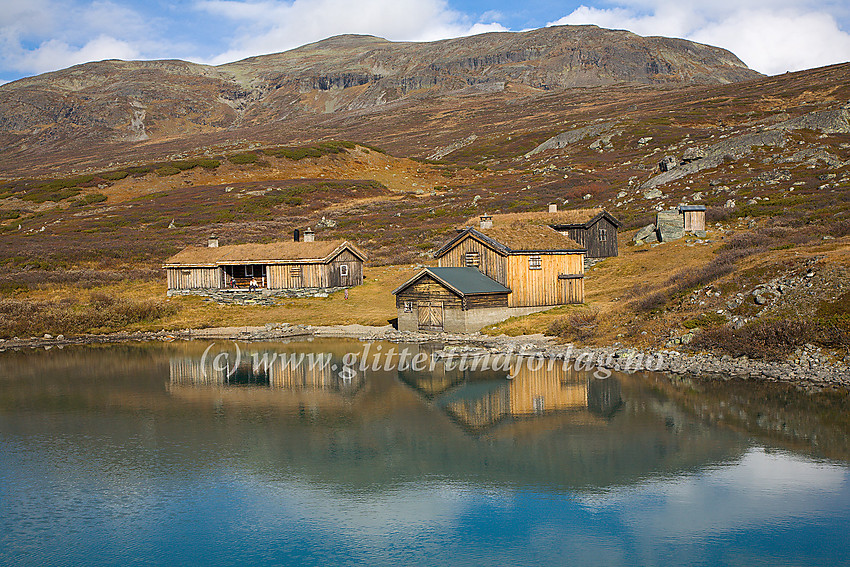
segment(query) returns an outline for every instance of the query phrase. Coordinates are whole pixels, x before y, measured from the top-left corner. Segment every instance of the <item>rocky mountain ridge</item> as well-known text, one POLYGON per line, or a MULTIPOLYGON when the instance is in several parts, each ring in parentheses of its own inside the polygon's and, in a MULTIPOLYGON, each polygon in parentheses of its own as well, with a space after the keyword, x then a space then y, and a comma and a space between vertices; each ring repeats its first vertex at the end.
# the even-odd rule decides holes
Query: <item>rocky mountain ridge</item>
POLYGON ((100 61, 20 80, 0 86, 0 150, 27 147, 55 146, 85 139, 95 143, 143 142, 225 131, 344 111, 380 110, 395 102, 403 103, 448 93, 499 93, 511 84, 539 94, 578 87, 624 84, 663 86, 730 83, 761 77, 728 51, 683 40, 658 37, 643 37, 624 31, 608 30, 592 26, 560 26, 518 33, 503 32, 425 43, 392 42, 371 36, 339 36, 282 53, 260 56, 215 67, 180 61, 100 61))

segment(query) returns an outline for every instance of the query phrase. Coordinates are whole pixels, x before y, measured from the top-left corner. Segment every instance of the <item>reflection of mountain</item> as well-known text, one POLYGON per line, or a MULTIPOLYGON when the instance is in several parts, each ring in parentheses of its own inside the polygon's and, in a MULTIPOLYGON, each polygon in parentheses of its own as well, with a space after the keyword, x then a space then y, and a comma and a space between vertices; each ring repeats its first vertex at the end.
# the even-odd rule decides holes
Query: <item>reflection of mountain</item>
POLYGON ((507 420, 528 419, 557 413, 572 412, 578 421, 594 421, 588 414, 609 417, 621 406, 620 383, 614 378, 600 380, 587 373, 578 371, 561 361, 553 365, 536 365, 533 360, 519 358, 512 362, 509 379, 504 371, 473 371, 452 367, 451 361, 439 363, 432 372, 399 371, 400 379, 424 395, 469 431, 481 432, 507 420))

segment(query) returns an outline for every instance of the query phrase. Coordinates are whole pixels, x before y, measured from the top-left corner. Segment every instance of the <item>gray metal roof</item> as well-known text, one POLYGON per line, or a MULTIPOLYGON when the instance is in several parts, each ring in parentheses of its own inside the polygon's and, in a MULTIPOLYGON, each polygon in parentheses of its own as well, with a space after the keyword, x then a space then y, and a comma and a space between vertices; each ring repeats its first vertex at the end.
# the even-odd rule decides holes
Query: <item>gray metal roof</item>
POLYGON ((462 296, 470 295, 489 294, 511 293, 510 289, 483 274, 478 269, 469 267, 429 267, 424 269, 415 276, 400 286, 392 292, 394 295, 411 285, 427 274, 462 296))
POLYGON ((680 212, 687 211, 706 211, 706 205, 681 205, 677 208, 680 212))

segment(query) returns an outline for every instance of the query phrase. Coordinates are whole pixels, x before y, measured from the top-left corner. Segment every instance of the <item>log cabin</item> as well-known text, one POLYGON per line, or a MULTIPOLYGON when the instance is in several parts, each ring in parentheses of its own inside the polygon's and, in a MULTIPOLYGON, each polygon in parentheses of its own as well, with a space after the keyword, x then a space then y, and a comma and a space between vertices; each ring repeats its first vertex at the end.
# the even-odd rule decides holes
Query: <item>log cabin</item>
POLYGON ((527 314, 549 306, 584 302, 584 257, 587 250, 572 239, 548 226, 551 219, 548 215, 535 213, 522 213, 514 215, 481 215, 477 227, 471 226, 459 230, 458 234, 435 253, 440 267, 472 267, 511 290, 507 306, 512 309, 506 316, 527 314))
POLYGON ((404 331, 416 331, 466 333, 478 331, 485 326, 503 320, 507 311, 510 289, 486 276, 476 268, 466 267, 432 267, 424 269, 393 291, 398 312, 398 329, 404 331))
POLYGON ((165 261, 163 267, 167 272, 168 291, 190 290, 247 289, 252 279, 257 281, 259 288, 272 290, 351 287, 362 284, 365 254, 348 241, 340 240, 316 241, 308 228, 304 233, 304 239, 263 244, 248 244, 220 246, 217 238, 211 236, 206 247, 188 247, 165 261))

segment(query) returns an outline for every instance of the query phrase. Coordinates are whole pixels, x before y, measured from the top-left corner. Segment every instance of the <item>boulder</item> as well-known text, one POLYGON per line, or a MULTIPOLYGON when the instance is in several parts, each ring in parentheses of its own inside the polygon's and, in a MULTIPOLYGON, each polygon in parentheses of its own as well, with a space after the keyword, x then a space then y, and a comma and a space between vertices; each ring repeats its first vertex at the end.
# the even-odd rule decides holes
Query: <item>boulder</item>
POLYGON ((682 157, 682 161, 686 163, 700 159, 705 158, 707 154, 704 148, 691 147, 686 150, 685 151, 682 157))
POLYGON ((657 242, 656 228, 656 224, 650 224, 638 230, 634 238, 634 242, 637 244, 641 244, 645 242, 657 242))
POLYGON ((659 189, 652 189, 644 193, 644 198, 649 200, 663 197, 663 192, 659 189))
POLYGON ((660 242, 667 242, 680 239, 684 236, 684 227, 683 218, 677 210, 668 210, 666 211, 661 211, 657 213, 656 223, 658 232, 660 242))

